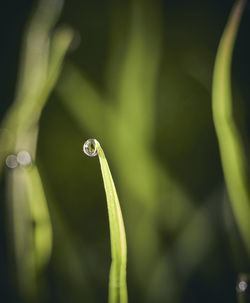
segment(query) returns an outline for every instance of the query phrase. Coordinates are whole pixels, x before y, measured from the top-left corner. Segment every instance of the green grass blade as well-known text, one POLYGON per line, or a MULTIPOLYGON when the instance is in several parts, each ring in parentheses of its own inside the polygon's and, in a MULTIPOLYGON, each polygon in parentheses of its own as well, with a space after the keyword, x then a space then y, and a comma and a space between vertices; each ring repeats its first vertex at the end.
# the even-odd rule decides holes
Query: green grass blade
POLYGON ((36 165, 31 165, 33 166, 24 169, 25 176, 27 187, 27 195, 31 216, 32 220, 35 225, 33 232, 34 246, 34 250, 36 270, 37 270, 39 274, 48 262, 51 255, 52 249, 52 242, 53 238, 52 229, 52 225, 50 220, 50 216, 47 204, 47 202, 40 175, 36 165))
POLYGON ((0 153, 0 176, 3 171, 5 158, 10 153, 17 150, 29 150, 33 157, 35 157, 36 142, 37 136, 37 128, 40 116, 50 94, 53 89, 60 74, 63 61, 73 37, 73 31, 69 28, 65 27, 57 28, 51 36, 52 28, 48 25, 52 25, 57 20, 46 19, 47 13, 52 16, 57 15, 58 13, 60 1, 55 1, 54 5, 50 8, 48 0, 44 0, 39 4, 40 11, 35 13, 27 29, 24 42, 24 52, 21 59, 21 66, 17 88, 16 96, 13 104, 9 109, 1 124, 1 128, 8 130, 9 136, 4 133, 0 133, 0 146, 2 147, 0 153), (36 42, 41 45, 41 49, 37 46, 36 42), (36 19, 43 19, 43 23, 36 19), (41 32, 43 34, 36 34, 41 32), (47 41, 49 35, 50 39, 47 41), (47 12, 49 8, 50 12, 47 12), (47 20, 48 24, 45 22, 47 20))
POLYGON ((245 156, 241 138, 233 117, 232 102, 231 79, 231 66, 233 49, 242 14, 246 1, 242 0, 237 0, 233 8, 221 39, 217 53, 214 70, 213 81, 213 87, 212 91, 213 95, 213 117, 219 145, 225 179, 234 214, 241 234, 245 245, 250 256, 250 204, 248 190, 248 181, 246 169, 245 156))
POLYGON ((123 219, 118 197, 112 176, 110 171, 109 166, 104 153, 100 145, 97 140, 89 139, 84 145, 85 146, 89 141, 93 141, 94 147, 93 151, 88 152, 84 149, 85 153, 90 156, 98 154, 100 163, 101 169, 107 201, 108 212, 110 229, 111 249, 112 260, 110 272, 109 285, 109 303, 127 303, 128 300, 127 295, 126 274, 127 254, 126 236, 123 219))
MULTIPOLYGON (((54 26, 61 10, 61 1, 40 0, 27 28, 24 39, 23 52, 21 57, 19 77, 15 99, 8 111, 1 125, 5 132, 0 133, 0 178, 4 170, 6 157, 10 154, 16 155, 23 151, 27 152, 35 163, 37 142, 40 116, 51 92, 60 74, 63 61, 73 37, 73 31, 66 27, 61 27, 54 30, 54 26)), ((37 303, 40 288, 42 284, 40 279, 50 257, 52 248, 52 228, 46 199, 41 180, 36 164, 32 164, 29 168, 24 168, 20 162, 17 168, 7 172, 7 195, 11 206, 8 210, 9 221, 8 228, 13 231, 10 245, 13 252, 13 272, 16 272, 18 291, 23 300, 28 301, 32 298, 37 303)))
POLYGON ((161 56, 162 42, 162 31, 160 9, 157 9, 158 1, 154 1, 153 6, 151 1, 141 1, 136 0, 131 2, 131 8, 129 36, 125 46, 126 51, 119 65, 120 69, 118 88, 118 96, 120 112, 121 116, 125 119, 126 123, 134 125, 134 131, 138 140, 150 145, 151 141, 154 136, 155 120, 155 100, 157 93, 158 78, 159 74, 161 56), (148 21, 150 18, 150 24, 148 21))
POLYGON ((32 299, 36 299, 37 288, 37 284, 35 268, 35 257, 33 247, 33 232, 31 226, 31 219, 30 215, 29 204, 26 193, 27 185, 25 174, 25 169, 21 167, 17 167, 13 169, 6 171, 7 183, 7 193, 6 191, 7 203, 8 227, 9 246, 11 255, 13 258, 12 269, 15 273, 16 281, 14 282, 18 292, 21 297, 32 299))
POLYGON ((86 128, 91 132, 99 136, 103 136, 105 132, 105 123, 103 123, 103 119, 106 118, 106 112, 111 110, 109 106, 105 101, 102 95, 98 91, 96 87, 86 79, 85 75, 83 75, 77 67, 70 63, 65 63, 63 74, 59 82, 56 87, 56 91, 67 110, 70 112, 80 126, 86 128), (96 117, 96 119, 90 118, 91 117, 96 117), (97 121, 101 121, 98 124, 97 121))

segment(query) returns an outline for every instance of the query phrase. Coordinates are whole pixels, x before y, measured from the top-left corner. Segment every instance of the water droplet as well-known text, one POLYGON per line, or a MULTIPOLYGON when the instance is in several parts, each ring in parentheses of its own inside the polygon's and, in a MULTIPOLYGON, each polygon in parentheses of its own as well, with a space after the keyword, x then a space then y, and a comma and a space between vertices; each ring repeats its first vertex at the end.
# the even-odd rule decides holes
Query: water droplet
POLYGON ((84 143, 83 148, 83 150, 85 154, 91 157, 93 157, 97 155, 98 153, 97 147, 98 147, 99 142, 95 139, 89 139, 84 143))
POLYGON ((22 166, 27 166, 31 164, 31 158, 30 154, 26 151, 20 151, 17 155, 17 162, 22 166))
POLYGON ((12 168, 12 169, 17 167, 18 164, 16 155, 11 155, 13 154, 9 155, 8 155, 5 162, 6 162, 6 164, 8 168, 12 168))

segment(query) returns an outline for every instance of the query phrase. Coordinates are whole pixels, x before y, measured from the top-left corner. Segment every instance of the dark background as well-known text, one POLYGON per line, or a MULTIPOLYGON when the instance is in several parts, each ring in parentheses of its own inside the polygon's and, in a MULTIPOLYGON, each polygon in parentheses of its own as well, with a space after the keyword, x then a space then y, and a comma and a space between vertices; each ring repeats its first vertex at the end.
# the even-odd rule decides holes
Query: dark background
MULTIPOLYGON (((162 46, 154 114, 156 123, 151 148, 153 154, 159 165, 188 196, 193 209, 200 211, 201 218, 193 217, 187 209, 173 228, 168 223, 177 206, 178 196, 174 190, 171 197, 173 210, 168 209, 168 200, 160 190, 154 199, 160 201, 157 211, 156 233, 159 243, 157 258, 149 263, 138 263, 143 250, 130 249, 134 242, 135 222, 140 220, 143 209, 126 182, 112 151, 120 141, 109 133, 113 146, 101 140, 111 167, 123 210, 128 242, 128 287, 130 302, 236 302, 236 283, 239 273, 249 273, 250 265, 239 236, 225 187, 216 137, 212 120, 211 101, 211 89, 213 66, 219 41, 234 1, 215 1, 161 1, 159 5, 162 17, 162 46), (158 271, 153 280, 153 268, 158 271), (126 206, 128 198, 132 202, 126 206), (190 226, 191 232, 185 235, 190 226)), ((108 220, 102 181, 97 159, 84 157, 81 150, 84 140, 96 134, 88 129, 80 126, 55 89, 49 98, 41 118, 37 154, 37 162, 48 199, 54 232, 53 256, 43 274, 42 302, 106 302, 110 260, 108 220)), ((58 23, 70 25, 81 38, 81 42, 76 49, 68 53, 65 60, 74 64, 102 95, 113 95, 107 90, 106 71, 110 54, 110 33, 116 13, 118 21, 118 37, 126 44, 129 23, 130 1, 88 1, 66 0, 58 23)), ((0 8, 1 19, 0 78, 1 103, 0 108, 1 120, 14 99, 20 60, 20 50, 25 28, 36 1, 2 1, 0 8)), ((249 36, 250 20, 250 8, 248 4, 243 16, 233 57, 232 80, 236 119, 244 140, 246 151, 249 156, 249 144, 250 48, 249 36)), ((20 298, 14 282, 15 278, 10 266, 13 261, 7 249, 8 239, 5 202, 6 180, 1 178, 1 217, 0 302, 26 302, 26 298, 20 298)), ((140 155, 131 153, 132 146, 124 146, 121 165, 130 167, 130 157, 135 164, 140 155)), ((132 179, 142 178, 136 168, 130 168, 132 179)), ((154 246, 153 234, 147 234, 145 239, 154 246)), ((145 1, 145 6, 154 6, 154 1, 145 1)), ((151 27, 149 17, 147 27, 151 27)))

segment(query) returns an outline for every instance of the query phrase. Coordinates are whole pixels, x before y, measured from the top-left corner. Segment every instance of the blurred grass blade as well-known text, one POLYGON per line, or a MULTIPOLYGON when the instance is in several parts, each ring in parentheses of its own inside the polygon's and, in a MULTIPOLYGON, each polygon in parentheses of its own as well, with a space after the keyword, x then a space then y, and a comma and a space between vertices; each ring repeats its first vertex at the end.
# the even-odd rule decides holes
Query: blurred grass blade
POLYGON ((52 1, 48 0, 40 0, 37 4, 26 31, 23 44, 20 66, 20 75, 16 95, 16 100, 20 102, 26 102, 26 99, 31 99, 40 89, 42 84, 46 79, 46 74, 48 66, 49 46, 49 36, 51 31, 59 17, 62 6, 62 0, 56 0, 52 1))
POLYGON ((21 167, 16 167, 16 168, 8 170, 6 174, 7 180, 7 212, 9 224, 8 227, 9 244, 12 249, 10 251, 13 256, 12 269, 15 273, 15 278, 14 282, 16 283, 19 294, 23 297, 30 300, 36 298, 37 284, 35 266, 35 260, 33 246, 33 236, 29 204, 27 198, 26 190, 27 188, 27 184, 25 176, 25 170, 21 167))
POLYGON ((127 124, 132 124, 138 140, 142 141, 143 143, 150 144, 154 135, 155 121, 155 98, 156 98, 162 46, 162 31, 160 9, 157 9, 158 1, 148 1, 132 0, 131 20, 128 41, 124 47, 127 50, 122 61, 119 65, 120 69, 120 80, 118 84, 119 94, 119 105, 120 113, 125 120, 127 124))
POLYGON ((90 139, 84 143, 84 151, 87 155, 92 156, 98 155, 100 163, 104 186, 106 194, 108 211, 110 230, 111 249, 112 261, 110 270, 109 285, 109 303, 127 303, 128 300, 127 295, 126 274, 127 254, 127 250, 126 237, 123 219, 118 197, 109 166, 104 153, 98 141, 94 139, 90 139), (93 147, 94 149, 90 151, 89 147, 93 147))
MULTIPOLYGON (((3 170, 6 156, 11 153, 15 155, 22 151, 27 152, 35 163, 37 141, 40 115, 59 76, 63 59, 69 47, 73 37, 73 31, 63 26, 54 31, 54 26, 61 10, 62 0, 40 0, 28 26, 24 40, 24 51, 21 58, 19 78, 15 99, 4 120, 2 126, 11 135, 6 137, 0 134, 0 146, 3 147, 0 154, 0 175, 3 170)), ((41 275, 50 258, 52 246, 52 229, 46 199, 41 180, 37 167, 33 164, 30 168, 17 167, 11 171, 7 184, 9 203, 13 208, 9 210, 10 224, 9 228, 13 231, 13 244, 14 266, 13 273, 16 269, 17 282, 20 296, 24 301, 39 301, 41 286, 46 287, 46 285, 41 283, 41 275)))
POLYGON ((241 234, 245 245, 250 256, 250 201, 248 191, 248 179, 246 169, 245 157, 243 145, 240 135, 233 117, 232 102, 231 79, 231 66, 233 50, 241 18, 246 1, 242 0, 238 0, 234 5, 220 42, 216 57, 213 79, 213 100, 212 104, 213 108, 213 118, 218 139, 224 175, 234 214, 241 234))
POLYGON ((73 32, 70 28, 64 27, 56 29, 54 34, 51 39, 51 44, 50 51, 47 58, 48 68, 45 74, 46 77, 44 81, 40 83, 40 85, 36 92, 34 99, 28 99, 24 100, 17 110, 18 112, 18 123, 17 127, 18 129, 18 133, 24 134, 31 127, 38 123, 42 110, 48 99, 48 97, 55 85, 61 70, 62 62, 67 51, 69 47, 73 37, 73 32))
MULTIPOLYGON (((73 31, 66 27, 62 27, 56 30, 49 40, 49 35, 52 30, 45 21, 41 22, 33 20, 39 17, 38 12, 45 13, 49 5, 49 1, 40 1, 39 10, 35 14, 27 31, 26 38, 30 42, 25 44, 25 52, 22 59, 22 67, 19 74, 19 81, 15 100, 4 119, 1 127, 9 132, 9 137, 0 134, 0 146, 2 146, 0 154, 0 175, 3 169, 5 157, 10 153, 16 150, 28 150, 34 158, 35 156, 37 132, 34 137, 34 131, 37 127, 42 110, 57 80, 60 73, 63 59, 69 47, 73 37, 73 31), (34 35, 30 33, 37 32, 42 33, 37 36, 35 41, 30 41, 34 35), (37 45, 41 45, 42 49, 37 53, 37 45), (30 26, 41 26, 35 29, 30 26), (42 4, 47 5, 42 10, 42 4)), ((50 9, 55 9, 54 15, 57 16, 58 7, 54 5, 50 9)), ((53 23, 50 19, 49 24, 53 23)), ((45 19, 45 16, 39 18, 45 19)))
POLYGON ((87 80, 78 69, 77 67, 72 64, 68 63, 64 66, 64 71, 62 76, 56 87, 56 90, 61 100, 64 104, 67 109, 72 115, 81 127, 86 127, 90 131, 95 134, 102 137, 105 133, 105 123, 103 123, 103 119, 107 117, 106 116, 107 111, 111 111, 108 108, 108 104, 105 104, 104 99, 100 94, 94 85, 87 80), (100 123, 96 122, 100 120, 100 123))
POLYGON ((25 169, 25 174, 27 185, 27 193, 32 222, 34 228, 33 233, 35 262, 37 271, 40 272, 48 262, 51 254, 52 246, 52 227, 49 212, 45 195, 42 183, 37 167, 34 164, 32 167, 25 169))
POLYGON ((14 169, 8 170, 8 186, 7 190, 8 200, 8 208, 11 224, 10 232, 13 239, 13 249, 15 260, 15 269, 17 276, 17 284, 22 297, 36 299, 38 288, 38 275, 47 263, 51 255, 52 243, 52 228, 46 199, 41 180, 37 169, 34 165, 30 167, 18 167, 14 169))

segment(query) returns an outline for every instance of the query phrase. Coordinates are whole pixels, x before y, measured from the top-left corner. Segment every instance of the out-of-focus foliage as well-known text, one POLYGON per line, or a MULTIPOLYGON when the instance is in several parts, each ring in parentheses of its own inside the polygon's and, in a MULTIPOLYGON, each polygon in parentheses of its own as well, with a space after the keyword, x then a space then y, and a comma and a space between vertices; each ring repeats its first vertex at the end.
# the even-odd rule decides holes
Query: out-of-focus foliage
MULTIPOLYGON (((5 302, 28 302, 25 297, 20 298, 14 281, 18 274, 10 266, 16 258, 10 254, 7 243, 12 240, 7 228, 7 217, 15 213, 22 220, 26 220, 21 211, 22 206, 27 209, 27 201, 34 201, 34 217, 44 223, 43 216, 50 218, 53 234, 53 244, 51 258, 47 262, 41 261, 44 270, 39 273, 39 301, 44 302, 107 302, 110 255, 108 221, 104 191, 97 162, 83 156, 82 149, 83 140, 93 136, 101 142, 109 162, 119 195, 126 230, 128 255, 128 292, 129 302, 236 302, 236 284, 239 273, 250 271, 249 259, 241 239, 224 183, 218 146, 213 124, 211 94, 212 75, 217 48, 234 1, 189 1, 147 0, 95 1, 65 0, 59 21, 68 24, 78 31, 70 48, 80 40, 78 48, 67 54, 59 80, 53 89, 71 35, 65 27, 58 31, 51 30, 56 20, 54 6, 48 7, 49 19, 42 18, 44 32, 35 31, 34 23, 29 29, 35 34, 28 40, 35 53, 21 57, 21 66, 28 66, 21 70, 16 102, 8 104, 10 113, 22 103, 20 121, 15 119, 14 140, 19 145, 10 145, 1 157, 3 164, 8 154, 28 150, 32 156, 37 155, 35 167, 4 170, 1 193, 4 211, 1 216, 3 257, 1 279, 5 288, 3 297, 5 302), (39 124, 39 134, 36 151, 36 140, 31 152, 25 142, 30 130, 36 138, 39 124), (6 189, 18 209, 13 213, 5 194, 6 189), (23 180, 15 189, 7 179, 23 180), (61 47, 60 40, 65 35, 68 42, 61 47), (51 42, 45 43, 48 32, 51 42), (39 199, 46 196, 46 205, 39 199), (35 54, 41 56, 42 60, 36 60, 35 54), (49 102, 43 107, 51 91, 49 102), (23 188, 27 188, 27 194, 23 194, 23 188), (45 213, 48 205, 49 217, 45 213), (50 73, 54 67, 57 73, 50 73)), ((249 103, 249 58, 250 48, 248 33, 250 24, 249 10, 243 16, 233 59, 232 80, 235 120, 247 151, 249 136, 249 103)), ((38 248, 43 246, 43 235, 37 244, 38 254, 43 251, 38 248)), ((28 275, 22 275, 24 285, 28 283, 28 275)), ((25 263, 23 258, 18 261, 24 268, 25 263)), ((42 0, 51 5, 59 2, 42 0)), ((5 119, 3 123, 7 125, 10 118, 5 119)), ((32 11, 33 20, 38 15, 32 11)), ((31 238, 29 231, 24 238, 31 238)), ((31 255, 27 262, 34 262, 31 255)))
POLYGON ((6 221, 9 246, 9 252, 12 256, 12 271, 16 274, 13 285, 16 289, 20 300, 38 302, 43 296, 41 288, 40 276, 44 274, 44 269, 50 258, 52 247, 52 228, 45 194, 40 176, 35 162, 37 139, 39 128, 38 124, 41 112, 54 86, 60 72, 62 60, 72 40, 72 31, 66 28, 58 29, 50 35, 61 9, 61 1, 55 1, 41 0, 37 5, 25 34, 19 81, 15 99, 1 125, 0 142, 1 149, 0 158, 0 175, 6 164, 6 200, 8 220, 6 221))
POLYGON ((231 64, 233 48, 242 13, 246 4, 245 0, 239 0, 236 3, 222 37, 217 54, 214 73, 213 90, 213 113, 215 125, 220 146, 220 150, 225 178, 228 190, 232 203, 232 207, 247 250, 250 258, 250 208, 249 185, 246 158, 241 138, 233 117, 231 83, 231 64))

